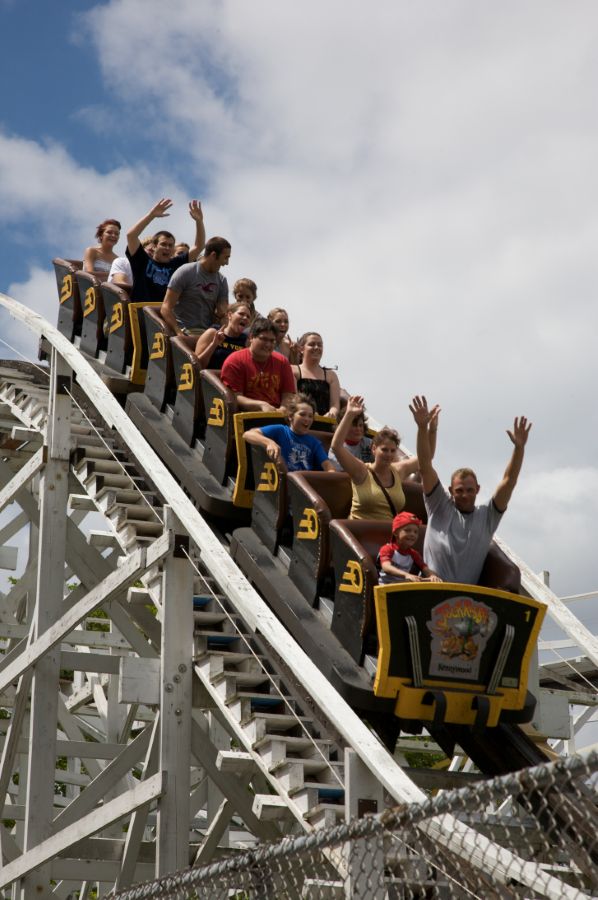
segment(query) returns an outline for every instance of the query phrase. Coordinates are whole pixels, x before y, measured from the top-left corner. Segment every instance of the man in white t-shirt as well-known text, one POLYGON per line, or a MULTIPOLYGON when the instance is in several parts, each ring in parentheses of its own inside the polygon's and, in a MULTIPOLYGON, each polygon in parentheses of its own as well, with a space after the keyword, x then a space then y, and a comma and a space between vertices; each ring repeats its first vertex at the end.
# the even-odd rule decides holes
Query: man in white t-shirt
POLYGON ((417 453, 422 480, 428 520, 424 545, 424 556, 429 565, 444 581, 471 584, 477 584, 495 531, 508 505, 522 466, 525 447, 531 426, 525 417, 515 418, 512 430, 506 431, 514 447, 502 479, 488 503, 476 505, 476 499, 480 489, 475 472, 468 468, 460 468, 453 473, 448 491, 442 486, 438 475, 433 467, 430 446, 430 429, 431 415, 425 397, 416 396, 409 407, 418 426, 417 441, 417 453))

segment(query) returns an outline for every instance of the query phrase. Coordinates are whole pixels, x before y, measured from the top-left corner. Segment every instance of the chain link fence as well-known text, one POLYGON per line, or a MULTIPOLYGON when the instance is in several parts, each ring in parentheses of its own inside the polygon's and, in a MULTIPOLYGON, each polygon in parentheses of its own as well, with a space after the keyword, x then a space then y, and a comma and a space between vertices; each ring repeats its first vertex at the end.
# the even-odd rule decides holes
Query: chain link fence
POLYGON ((184 900, 345 900, 352 897, 361 900, 422 900, 426 898, 548 898, 578 900, 598 896, 598 798, 596 790, 598 751, 483 781, 464 789, 444 791, 420 804, 401 805, 382 813, 259 847, 249 852, 235 852, 209 865, 187 869, 109 896, 115 900, 141 900, 145 898, 178 898, 184 900))

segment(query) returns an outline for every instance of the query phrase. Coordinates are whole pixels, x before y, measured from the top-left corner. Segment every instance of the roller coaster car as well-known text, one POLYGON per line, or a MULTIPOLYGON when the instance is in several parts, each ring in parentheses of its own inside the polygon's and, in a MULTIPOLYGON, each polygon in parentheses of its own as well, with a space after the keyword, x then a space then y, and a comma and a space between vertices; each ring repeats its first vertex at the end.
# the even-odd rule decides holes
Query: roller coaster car
POLYGON ((451 724, 470 725, 475 730, 496 726, 501 722, 525 722, 531 719, 536 702, 527 690, 530 660, 535 648, 546 607, 537 601, 500 590, 471 585, 407 583, 374 587, 379 649, 374 694, 380 697, 396 697, 395 715, 402 719, 412 718, 429 723, 432 730, 451 724))
POLYGON ((331 593, 331 574, 329 540, 330 521, 338 517, 345 518, 350 510, 352 493, 351 480, 345 472, 306 472, 289 473, 287 486, 293 521, 294 536, 289 571, 289 576, 310 604, 315 604, 319 595, 331 593))
POLYGON ((81 300, 82 312, 80 349, 92 357, 97 358, 100 352, 107 349, 107 340, 104 334, 104 328, 105 310, 100 288, 107 277, 107 273, 100 273, 94 274, 79 270, 75 274, 81 300))
MULTIPOLYGON (((278 413, 237 413, 236 399, 213 370, 200 372, 197 360, 180 339, 170 337, 157 305, 131 301, 121 287, 104 284, 99 287, 104 304, 108 337, 105 365, 123 374, 130 364, 130 382, 142 386, 149 364, 148 394, 131 394, 126 401, 129 414, 201 509, 215 519, 235 522, 230 553, 311 657, 351 705, 363 713, 391 748, 398 730, 419 731, 423 721, 436 736, 453 744, 456 737, 445 728, 459 728, 459 743, 467 745, 472 729, 531 720, 535 701, 526 689, 529 664, 544 612, 540 603, 517 596, 520 573, 493 544, 480 580, 490 588, 448 584, 417 584, 378 586, 373 558, 390 536, 390 524, 346 519, 351 501, 351 482, 345 473, 304 472, 281 475, 261 447, 246 444, 242 435, 246 429, 283 419, 278 413), (375 685, 372 691, 373 658, 364 669, 364 658, 378 652, 375 685), (318 598, 335 598, 326 608, 317 609, 318 598), (195 446, 205 427, 205 449, 195 446), (281 544, 291 565, 287 571, 284 553, 276 555, 281 544), (252 507, 252 528, 243 527, 252 507), (173 403, 172 418, 160 411, 173 403), (292 530, 289 526, 289 501, 292 509, 292 530)), ((60 306, 59 326, 72 342, 83 318, 89 318, 93 338, 93 309, 84 317, 76 276, 79 263, 55 259, 60 306)), ((406 508, 426 520, 420 483, 405 481, 406 508)), ((335 423, 317 417, 315 433, 326 443, 335 423)))
MULTIPOLYGON (((289 474, 288 481, 289 499, 292 511, 294 537, 289 576, 299 588, 309 602, 314 603, 319 595, 334 596, 329 539, 329 525, 332 520, 348 518, 351 506, 352 492, 350 477, 345 473, 327 472, 298 472, 289 474)), ((406 502, 405 508, 425 520, 426 514, 420 482, 409 479, 402 484, 406 502)))
MULTIPOLYGON (((220 485, 226 484, 229 478, 235 478, 238 465, 237 450, 242 448, 240 437, 245 427, 257 427, 275 421, 284 421, 281 417, 271 413, 238 413, 238 406, 236 396, 221 380, 216 370, 203 370, 200 375, 206 419, 203 462, 208 470, 220 485), (237 418, 241 425, 235 426, 237 418)), ((314 432, 318 436, 320 430, 328 433, 332 427, 332 420, 317 416, 318 431, 314 432)), ((237 506, 248 506, 241 491, 233 498, 237 506)))
POLYGON ((107 367, 119 374, 124 374, 127 368, 131 364, 133 348, 129 308, 130 298, 128 291, 125 287, 111 283, 103 282, 100 287, 105 316, 104 327, 107 343, 105 363, 107 367))
MULTIPOLYGON (((334 573, 335 599, 332 630, 357 663, 361 663, 367 648, 375 654, 375 624, 373 591, 378 582, 378 572, 375 562, 380 547, 391 539, 391 522, 351 519, 335 519, 330 525, 330 549, 334 573)), ((517 593, 520 587, 520 570, 492 543, 480 577, 480 584, 517 593)), ((411 503, 416 506, 418 490, 421 499, 421 486, 414 484, 406 498, 406 509, 412 512, 411 503)), ((422 552, 426 526, 422 525, 416 549, 422 552)))
POLYGON ((56 278, 59 301, 59 311, 57 328, 69 341, 73 342, 76 335, 81 334, 81 325, 83 316, 78 286, 75 276, 76 272, 81 269, 82 262, 78 260, 71 260, 60 258, 53 258, 53 264, 56 278))
MULTIPOLYGON (((415 719, 432 723, 435 729, 445 724, 471 725, 477 728, 496 726, 500 721, 523 722, 531 720, 536 700, 526 691, 529 665, 546 607, 536 601, 519 596, 520 573, 495 544, 491 545, 478 586, 428 583, 379 586, 375 561, 379 548, 391 538, 391 523, 362 520, 336 520, 330 524, 330 542, 336 587, 332 631, 357 664, 362 662, 366 653, 378 656, 375 692, 378 697, 397 697, 395 713, 401 720, 415 719)), ((418 545, 421 551, 425 530, 422 526, 418 545)))

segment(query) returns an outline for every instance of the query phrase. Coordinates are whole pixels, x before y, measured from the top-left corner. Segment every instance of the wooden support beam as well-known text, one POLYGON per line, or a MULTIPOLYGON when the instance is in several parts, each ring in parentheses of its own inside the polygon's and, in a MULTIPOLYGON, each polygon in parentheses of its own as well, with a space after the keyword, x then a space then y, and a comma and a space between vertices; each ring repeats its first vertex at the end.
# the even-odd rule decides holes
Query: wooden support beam
POLYGON ((5 667, 0 663, 0 692, 52 649, 87 616, 96 608, 110 602, 139 577, 145 569, 149 558, 154 562, 163 558, 169 552, 171 544, 170 534, 159 537, 150 547, 137 549, 115 570, 110 572, 104 580, 78 603, 59 618, 15 660, 5 667))
POLYGON ((204 770, 210 781, 214 783, 224 797, 228 797, 232 802, 237 812, 249 830, 259 838, 266 841, 273 840, 280 837, 280 833, 273 823, 261 821, 255 814, 252 807, 253 798, 246 785, 237 778, 221 772, 217 766, 218 750, 211 741, 209 735, 209 727, 206 716, 194 708, 193 715, 191 742, 193 755, 204 770))
POLYGON ((0 888, 4 888, 58 856, 78 841, 95 834, 144 805, 150 803, 161 795, 165 778, 162 773, 158 773, 122 795, 90 813, 75 823, 40 843, 34 848, 3 867, 0 871, 0 888))
POLYGON ((0 512, 10 503, 14 501, 19 491, 42 469, 46 462, 47 449, 42 447, 32 456, 28 462, 24 464, 18 472, 0 492, 0 512))
MULTIPOLYGON (((32 646, 46 637, 53 624, 60 615, 65 585, 66 526, 65 512, 68 494, 71 400, 64 387, 71 382, 71 372, 67 365, 53 349, 47 427, 47 451, 43 448, 34 455, 35 465, 32 473, 39 471, 48 456, 40 484, 39 540, 36 603, 33 615, 33 641, 20 657, 26 657, 32 646)), ((36 662, 32 680, 24 844, 24 850, 33 852, 49 835, 54 811, 54 781, 57 708, 59 689, 60 651, 51 643, 44 655, 34 652, 31 660, 36 662)), ((49 870, 43 869, 30 879, 26 878, 21 888, 21 897, 25 900, 49 896, 50 886, 49 870)), ((20 660, 16 660, 6 668, 14 671, 13 680, 24 674, 32 664, 20 665, 20 660)), ((5 681, 0 691, 11 682, 5 681)))
POLYGON ((530 596, 546 604, 548 608, 548 613, 570 637, 574 640, 576 644, 593 663, 598 667, 598 636, 594 635, 553 592, 503 541, 495 537, 495 541, 503 551, 520 569, 523 586, 530 596))
POLYGON ((234 806, 228 798, 224 798, 221 803, 219 808, 214 816, 193 860, 193 866, 205 865, 211 861, 223 834, 228 827, 231 818, 234 813, 234 806))
POLYGON ((188 559, 189 543, 188 536, 169 508, 164 507, 165 525, 175 533, 175 552, 165 560, 161 593, 162 603, 160 707, 160 769, 169 773, 169 780, 158 807, 156 868, 156 878, 187 866, 189 861, 191 732, 193 653, 193 570, 188 559))
MULTIPOLYGON (((22 728, 29 698, 29 691, 31 686, 32 672, 28 671, 19 680, 12 714, 3 744, 0 765, 0 805, 4 805, 6 795, 12 779, 15 759, 18 752, 22 728)), ((7 860, 3 857, 0 861, 3 865, 7 860)))
POLYGON ((56 816, 53 823, 53 831, 56 832, 60 829, 77 821, 77 819, 91 811, 104 799, 106 791, 114 787, 122 777, 128 773, 132 767, 136 765, 149 746, 151 734, 151 728, 147 727, 130 743, 119 754, 85 789, 81 794, 56 816))
MULTIPOLYGON (((149 809, 149 802, 138 808, 132 815, 126 835, 120 870, 114 886, 116 890, 123 890, 132 884, 142 842, 149 809)), ((159 763, 160 735, 158 714, 152 726, 149 746, 146 754, 143 772, 143 778, 148 779, 153 775, 159 763)))

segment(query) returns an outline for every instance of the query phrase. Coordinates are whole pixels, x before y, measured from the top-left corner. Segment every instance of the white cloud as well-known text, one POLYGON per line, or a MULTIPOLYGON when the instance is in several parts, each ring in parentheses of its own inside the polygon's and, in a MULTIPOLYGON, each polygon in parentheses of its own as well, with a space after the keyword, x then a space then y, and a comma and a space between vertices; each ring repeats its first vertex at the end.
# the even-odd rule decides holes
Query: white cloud
MULTIPOLYGON (((170 196, 175 202, 168 224, 169 229, 191 237, 193 230, 187 212, 187 198, 171 176, 165 173, 150 173, 141 161, 103 173, 79 163, 61 146, 53 142, 43 144, 0 132, 0 199, 5 219, 17 227, 29 232, 33 255, 36 242, 41 240, 53 250, 54 254, 79 259, 85 247, 93 243, 97 223, 108 217, 120 219, 124 230, 142 217, 161 196, 170 196)), ((124 251, 124 234, 117 249, 124 251)))
POLYGON ((598 468, 591 466, 579 468, 565 466, 549 471, 534 472, 523 478, 514 495, 499 533, 536 572, 545 569, 551 572, 551 587, 559 594, 575 594, 597 589, 594 561, 595 548, 594 531, 596 512, 592 499, 598 495, 598 468))
MULTIPOLYGON (((51 271, 34 266, 30 268, 27 280, 22 282, 15 282, 9 285, 6 292, 8 296, 44 317, 52 324, 56 323, 58 312, 58 305, 56 281, 51 271)), ((3 358, 23 358, 35 361, 37 353, 38 338, 16 320, 12 319, 3 308, 1 312, 2 320, 2 350, 0 354, 3 358)))

